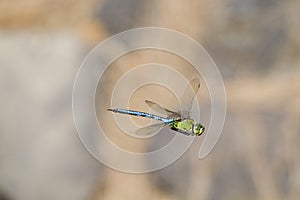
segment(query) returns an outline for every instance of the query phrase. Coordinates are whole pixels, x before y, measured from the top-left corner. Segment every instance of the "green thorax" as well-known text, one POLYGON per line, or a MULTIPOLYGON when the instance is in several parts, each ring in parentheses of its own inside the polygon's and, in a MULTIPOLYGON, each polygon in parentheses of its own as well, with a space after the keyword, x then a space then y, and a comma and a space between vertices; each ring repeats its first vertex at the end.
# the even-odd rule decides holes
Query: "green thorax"
POLYGON ((188 134, 192 134, 193 132, 193 124, 196 122, 192 119, 187 119, 180 121, 174 121, 176 122, 172 123, 172 127, 171 128, 175 129, 181 132, 188 134))
POLYGON ((189 119, 179 120, 178 120, 170 124, 171 129, 182 133, 186 135, 196 136, 200 136, 204 132, 205 128, 202 124, 198 123, 194 123, 196 122, 192 119, 188 118, 189 119))

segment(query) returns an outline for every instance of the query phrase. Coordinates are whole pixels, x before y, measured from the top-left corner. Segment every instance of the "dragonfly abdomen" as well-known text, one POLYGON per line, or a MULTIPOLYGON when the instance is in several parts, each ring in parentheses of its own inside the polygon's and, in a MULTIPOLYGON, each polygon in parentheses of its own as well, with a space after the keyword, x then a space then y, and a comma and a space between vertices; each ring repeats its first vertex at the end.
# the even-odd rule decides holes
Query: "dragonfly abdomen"
POLYGON ((138 116, 147 118, 151 118, 153 119, 162 121, 166 123, 170 123, 174 121, 173 119, 167 118, 166 118, 152 114, 138 111, 129 110, 116 108, 117 109, 106 109, 108 110, 116 113, 127 114, 135 116, 138 116))

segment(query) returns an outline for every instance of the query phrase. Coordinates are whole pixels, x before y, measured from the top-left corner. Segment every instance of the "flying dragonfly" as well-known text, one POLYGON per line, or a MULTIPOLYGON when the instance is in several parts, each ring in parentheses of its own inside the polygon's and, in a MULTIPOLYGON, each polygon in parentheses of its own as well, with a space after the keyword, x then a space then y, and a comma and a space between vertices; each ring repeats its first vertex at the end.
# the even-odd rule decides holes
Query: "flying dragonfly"
POLYGON ((113 109, 106 109, 109 111, 122 114, 133 115, 133 116, 149 118, 156 120, 161 121, 160 123, 151 125, 139 129, 134 133, 137 135, 145 135, 143 136, 149 135, 155 132, 159 131, 167 126, 172 130, 190 136, 200 136, 204 132, 205 128, 201 123, 197 123, 191 118, 190 113, 193 101, 200 87, 200 82, 198 78, 193 78, 189 83, 186 88, 182 97, 181 104, 181 111, 176 112, 165 108, 160 105, 159 104, 149 100, 145 100, 145 103, 153 110, 159 113, 168 116, 164 117, 144 112, 124 109, 117 108, 113 109))

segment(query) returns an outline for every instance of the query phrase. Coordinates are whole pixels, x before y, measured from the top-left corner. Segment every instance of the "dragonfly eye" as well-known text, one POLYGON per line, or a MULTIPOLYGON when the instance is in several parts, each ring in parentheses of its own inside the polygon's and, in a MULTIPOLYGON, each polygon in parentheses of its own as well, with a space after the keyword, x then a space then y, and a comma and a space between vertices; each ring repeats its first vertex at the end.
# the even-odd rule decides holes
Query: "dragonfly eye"
POLYGON ((194 128, 194 132, 196 136, 199 136, 204 132, 205 128, 205 127, 200 124, 195 124, 194 128))

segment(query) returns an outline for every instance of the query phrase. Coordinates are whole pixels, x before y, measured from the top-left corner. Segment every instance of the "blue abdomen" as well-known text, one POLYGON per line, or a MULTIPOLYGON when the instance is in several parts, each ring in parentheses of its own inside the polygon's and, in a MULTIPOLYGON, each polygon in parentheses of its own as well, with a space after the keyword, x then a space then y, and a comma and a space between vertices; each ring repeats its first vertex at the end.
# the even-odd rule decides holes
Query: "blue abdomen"
POLYGON ((166 123, 170 123, 174 121, 172 118, 166 118, 155 115, 148 113, 137 111, 122 109, 116 108, 118 109, 107 109, 110 111, 123 114, 127 114, 137 116, 149 118, 152 118, 153 119, 162 121, 166 123))

